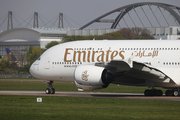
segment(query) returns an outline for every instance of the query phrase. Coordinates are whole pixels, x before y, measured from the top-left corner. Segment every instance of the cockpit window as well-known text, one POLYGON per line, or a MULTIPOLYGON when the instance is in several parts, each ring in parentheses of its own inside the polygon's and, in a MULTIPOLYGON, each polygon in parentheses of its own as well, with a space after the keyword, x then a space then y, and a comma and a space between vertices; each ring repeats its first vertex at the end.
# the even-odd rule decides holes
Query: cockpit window
POLYGON ((40 60, 42 58, 40 57, 36 60, 40 60))

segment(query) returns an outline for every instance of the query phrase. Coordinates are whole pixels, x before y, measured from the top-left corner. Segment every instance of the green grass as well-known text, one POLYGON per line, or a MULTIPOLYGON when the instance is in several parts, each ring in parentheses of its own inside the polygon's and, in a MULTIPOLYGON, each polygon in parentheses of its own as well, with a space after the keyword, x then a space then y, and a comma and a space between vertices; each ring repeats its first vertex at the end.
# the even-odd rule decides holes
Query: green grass
MULTIPOLYGON (((18 81, 10 81, 6 80, 0 81, 0 90, 26 90, 43 91, 47 88, 47 83, 43 83, 42 81, 38 81, 34 80, 30 81, 25 79, 18 81)), ((143 87, 129 86, 122 85, 110 84, 107 88, 103 89, 96 90, 94 91, 105 92, 117 92, 134 93, 143 93, 146 88, 147 90, 147 87, 143 87)), ((57 91, 77 91, 77 87, 75 86, 74 82, 55 82, 54 81, 53 86, 56 90, 57 91)), ((159 88, 158 89, 165 91, 165 89, 159 88)))
MULTIPOLYGON (((0 98, 0 120, 49 120, 51 119, 56 120, 56 119, 61 120, 69 120, 73 119, 74 120, 78 119, 87 120, 110 120, 118 119, 123 120, 130 119, 130 120, 134 119, 139 120, 155 120, 153 119, 160 120, 179 119, 180 102, 148 100, 119 99, 107 98, 87 98, 65 97, 56 97, 38 96, 42 98, 42 103, 37 103, 37 96, 15 96, 1 95, 0 98)), ((0 81, 0 90, 45 90, 47 84, 40 81, 35 80, 23 79, 19 81, 15 80, 7 80, 9 79, 0 81)), ((112 84, 107 88, 95 91, 106 92, 137 92, 141 93, 148 88, 144 87, 140 87, 117 85, 112 84)), ((74 83, 58 82, 54 82, 53 85, 56 91, 78 91, 74 83)))
POLYGON ((122 119, 120 120, 131 119, 129 120, 135 119, 139 120, 160 119, 167 120, 172 119, 179 120, 180 102, 157 101, 145 100, 133 100, 125 99, 91 98, 80 98, 58 97, 42 97, 42 103, 37 103, 37 97, 33 96, 1 96, 0 103, 0 120, 31 120, 29 119, 38 120, 48 120, 52 119, 65 120, 63 119, 72 120, 78 120, 76 119, 89 120, 107 120, 122 119))

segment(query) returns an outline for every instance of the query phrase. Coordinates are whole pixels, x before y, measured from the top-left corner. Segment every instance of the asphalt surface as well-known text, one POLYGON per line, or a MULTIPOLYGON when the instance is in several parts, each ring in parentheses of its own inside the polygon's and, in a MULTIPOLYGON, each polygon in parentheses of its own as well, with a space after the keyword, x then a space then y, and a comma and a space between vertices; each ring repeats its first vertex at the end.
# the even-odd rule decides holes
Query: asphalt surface
POLYGON ((78 92, 56 91, 56 93, 54 94, 45 94, 45 92, 43 91, 2 91, 1 89, 0 94, 1 95, 17 95, 34 96, 54 96, 71 97, 76 97, 93 98, 108 98, 125 99, 131 99, 148 100, 152 100, 169 101, 180 101, 180 96, 177 97, 173 96, 164 96, 166 95, 160 96, 144 96, 144 94, 142 93, 120 93, 104 92, 78 92))

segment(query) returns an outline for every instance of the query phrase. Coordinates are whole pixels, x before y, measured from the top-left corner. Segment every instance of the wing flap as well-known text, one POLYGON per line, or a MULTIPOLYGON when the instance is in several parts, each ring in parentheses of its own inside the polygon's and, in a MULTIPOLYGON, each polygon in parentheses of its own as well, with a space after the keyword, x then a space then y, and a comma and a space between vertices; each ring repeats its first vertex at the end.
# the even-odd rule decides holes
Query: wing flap
POLYGON ((169 83, 170 82, 170 78, 165 74, 161 71, 155 68, 145 65, 145 64, 133 61, 133 67, 134 69, 142 71, 142 75, 143 73, 147 73, 151 75, 152 77, 146 79, 151 80, 157 82, 169 83), (152 78, 157 78, 155 80, 152 78))
POLYGON ((155 68, 150 67, 142 63, 134 62, 133 63, 133 68, 138 70, 152 74, 159 77, 161 79, 163 79, 167 76, 159 70, 155 68))
POLYGON ((142 79, 154 82, 163 83, 170 83, 171 79, 165 74, 161 71, 157 69, 147 65, 146 64, 134 61, 133 60, 133 64, 131 68, 130 66, 126 61, 120 60, 112 60, 110 63, 109 62, 105 68, 110 71, 111 71, 112 74, 115 74, 121 76, 124 74, 130 76, 134 78, 142 79))

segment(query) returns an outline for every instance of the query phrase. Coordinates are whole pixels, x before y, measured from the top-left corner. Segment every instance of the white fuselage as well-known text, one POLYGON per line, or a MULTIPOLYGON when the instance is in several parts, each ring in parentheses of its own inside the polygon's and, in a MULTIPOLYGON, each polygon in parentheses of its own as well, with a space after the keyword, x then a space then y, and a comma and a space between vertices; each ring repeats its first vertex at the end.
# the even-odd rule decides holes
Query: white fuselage
POLYGON ((68 81, 66 82, 74 81, 74 71, 76 67, 80 65, 87 64, 95 65, 95 63, 107 63, 113 60, 122 60, 127 61, 131 66, 131 61, 135 61, 140 62, 157 69, 161 71, 172 79, 176 84, 176 86, 180 86, 180 41, 178 40, 98 40, 96 41, 88 40, 86 41, 82 41, 70 42, 57 45, 49 49, 42 54, 39 60, 36 60, 32 65, 30 69, 31 74, 35 77, 45 80, 60 81, 68 81))

